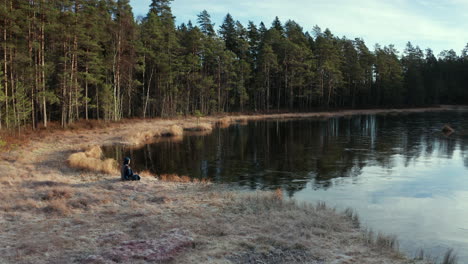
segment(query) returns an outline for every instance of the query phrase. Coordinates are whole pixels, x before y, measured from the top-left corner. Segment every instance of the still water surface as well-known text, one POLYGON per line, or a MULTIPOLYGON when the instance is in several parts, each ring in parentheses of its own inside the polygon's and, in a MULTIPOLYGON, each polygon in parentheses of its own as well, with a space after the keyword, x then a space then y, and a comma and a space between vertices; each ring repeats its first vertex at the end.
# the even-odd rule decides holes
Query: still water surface
POLYGON ((364 224, 374 229, 398 236, 401 249, 412 256, 420 248, 434 255, 440 254, 450 247, 455 248, 462 263, 468 263, 468 112, 436 112, 434 113, 370 115, 348 117, 286 121, 257 121, 242 125, 235 125, 225 129, 215 129, 212 134, 204 136, 187 136, 180 142, 163 142, 147 145, 140 149, 126 149, 116 146, 105 150, 106 155, 120 160, 126 156, 132 156, 132 166, 135 171, 148 170, 158 174, 173 173, 199 178, 209 178, 214 182, 232 183, 251 189, 271 189, 282 188, 287 195, 296 199, 313 202, 320 200, 339 208, 352 207, 358 211, 364 224), (448 137, 439 132, 445 123, 449 123, 458 131, 448 137))

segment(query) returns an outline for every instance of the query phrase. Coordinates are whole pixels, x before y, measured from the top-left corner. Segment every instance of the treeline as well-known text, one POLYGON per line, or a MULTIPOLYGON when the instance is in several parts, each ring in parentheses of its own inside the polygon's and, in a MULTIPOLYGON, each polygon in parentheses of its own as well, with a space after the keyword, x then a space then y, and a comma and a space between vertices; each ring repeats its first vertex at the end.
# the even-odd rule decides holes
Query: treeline
POLYGON ((215 29, 208 12, 204 11, 199 14, 196 23, 188 22, 176 27, 169 0, 153 0, 148 14, 142 18, 135 19, 128 0, 0 0, 0 127, 7 128, 47 126, 48 122, 57 121, 66 126, 80 119, 117 120, 128 117, 161 117, 192 114, 206 114, 236 111, 261 111, 278 110, 301 111, 319 108, 334 108, 419 106, 443 103, 450 104, 466 104, 468 97, 468 44, 459 56, 452 50, 442 52, 437 59, 430 49, 423 51, 409 43, 401 56, 392 45, 382 47, 378 45, 371 51, 362 39, 350 39, 334 36, 329 29, 322 30, 317 26, 310 32, 305 32, 301 26, 292 20, 282 23, 277 17, 269 27, 262 23, 256 25, 252 22, 245 26, 228 14, 219 29, 215 29))

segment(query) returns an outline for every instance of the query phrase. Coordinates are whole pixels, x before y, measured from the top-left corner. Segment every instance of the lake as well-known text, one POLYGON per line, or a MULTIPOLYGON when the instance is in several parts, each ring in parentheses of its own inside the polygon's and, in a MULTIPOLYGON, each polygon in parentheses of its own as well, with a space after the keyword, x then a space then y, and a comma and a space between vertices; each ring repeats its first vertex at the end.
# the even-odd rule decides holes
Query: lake
POLYGON ((237 124, 227 128, 216 128, 211 134, 203 136, 186 136, 179 142, 166 141, 147 145, 139 149, 127 149, 118 146, 105 148, 105 155, 120 160, 126 156, 132 157, 132 168, 136 171, 148 170, 158 174, 173 173, 198 178, 208 178, 215 182, 231 183, 250 190, 282 188, 286 195, 300 201, 325 201, 328 205, 343 209, 350 207, 357 210, 364 225, 384 233, 398 235, 401 250, 413 257, 420 248, 433 255, 443 254, 447 248, 455 248, 462 263, 468 261, 468 112, 459 111, 402 114, 363 115, 322 119, 267 121, 253 121, 243 125, 237 124), (449 136, 442 134, 441 129, 448 122, 457 131, 449 136))

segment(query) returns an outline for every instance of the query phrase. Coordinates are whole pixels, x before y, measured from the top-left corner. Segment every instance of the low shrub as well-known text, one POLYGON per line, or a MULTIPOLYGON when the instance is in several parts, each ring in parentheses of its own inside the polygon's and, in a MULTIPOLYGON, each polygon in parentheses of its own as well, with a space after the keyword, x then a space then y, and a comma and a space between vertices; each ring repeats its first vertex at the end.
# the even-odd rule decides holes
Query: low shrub
POLYGON ((189 131, 211 131, 213 128, 211 124, 207 123, 201 123, 194 126, 184 128, 184 130, 189 131))
POLYGON ((67 161, 68 165, 73 168, 84 169, 84 170, 95 171, 109 174, 113 174, 118 173, 117 166, 117 162, 113 159, 107 159, 103 160, 101 159, 102 155, 102 150, 99 146, 95 146, 88 149, 87 151, 75 153, 70 156, 67 161))
POLYGON ((216 122, 216 125, 221 128, 225 128, 229 127, 232 121, 233 120, 229 117, 224 117, 220 119, 216 122))

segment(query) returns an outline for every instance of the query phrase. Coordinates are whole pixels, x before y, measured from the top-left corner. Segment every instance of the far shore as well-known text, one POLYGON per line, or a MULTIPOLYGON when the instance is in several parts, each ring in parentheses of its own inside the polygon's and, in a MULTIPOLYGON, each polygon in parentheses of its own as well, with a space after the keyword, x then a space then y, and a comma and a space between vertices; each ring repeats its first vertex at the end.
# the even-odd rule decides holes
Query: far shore
POLYGON ((303 118, 323 118, 367 114, 396 114, 456 110, 453 105, 427 108, 355 110, 307 113, 289 113, 258 115, 249 114, 165 119, 128 120, 91 127, 79 127, 73 130, 56 130, 31 137, 29 141, 1 152, 0 157, 0 191, 2 195, 0 202, 0 225, 2 229, 0 244, 0 263, 224 263, 432 263, 427 260, 409 258, 399 252, 396 238, 367 230, 360 225, 359 218, 352 209, 341 213, 318 201, 314 204, 300 204, 284 197, 281 191, 244 193, 234 187, 206 182, 194 182, 178 175, 164 175, 160 180, 145 171, 141 182, 121 182, 116 162, 101 159, 100 146, 113 145, 137 146, 159 140, 180 140, 184 135, 194 133, 209 133, 215 128, 257 120, 285 120, 303 118))

